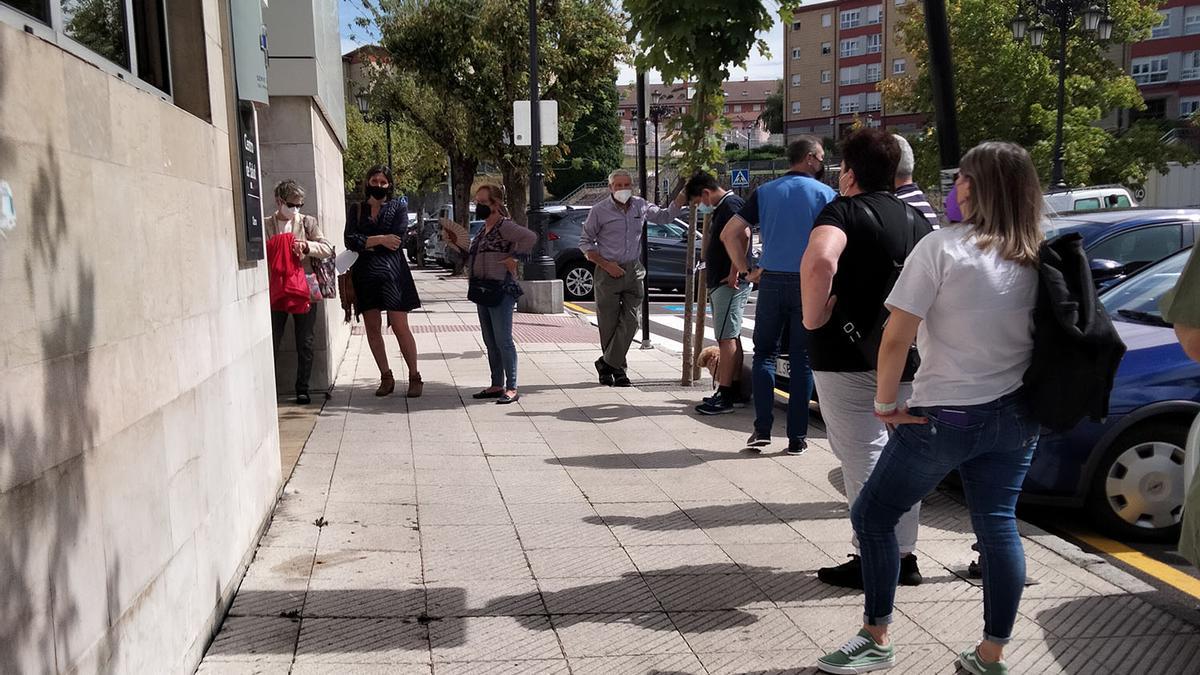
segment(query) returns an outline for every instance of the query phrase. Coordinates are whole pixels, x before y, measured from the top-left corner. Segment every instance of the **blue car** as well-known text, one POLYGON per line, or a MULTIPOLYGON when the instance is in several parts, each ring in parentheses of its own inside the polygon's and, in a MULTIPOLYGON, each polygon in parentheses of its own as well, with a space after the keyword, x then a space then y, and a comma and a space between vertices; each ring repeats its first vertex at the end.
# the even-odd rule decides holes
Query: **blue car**
POLYGON ((1185 249, 1147 267, 1101 294, 1101 299, 1129 349, 1121 362, 1110 400, 1110 414, 1103 423, 1085 421, 1068 432, 1043 435, 1024 486, 1022 501, 1086 508, 1097 524, 1122 539, 1177 539, 1184 500, 1183 469, 1187 432, 1200 410, 1200 366, 1186 357, 1170 325, 1162 319, 1157 301, 1174 286, 1191 252, 1185 249))
POLYGON ((1196 242, 1200 237, 1200 209, 1161 209, 1133 208, 1072 214, 1052 218, 1046 236, 1050 238, 1069 233, 1079 233, 1091 264, 1094 279, 1101 288, 1107 287, 1146 266, 1196 242))

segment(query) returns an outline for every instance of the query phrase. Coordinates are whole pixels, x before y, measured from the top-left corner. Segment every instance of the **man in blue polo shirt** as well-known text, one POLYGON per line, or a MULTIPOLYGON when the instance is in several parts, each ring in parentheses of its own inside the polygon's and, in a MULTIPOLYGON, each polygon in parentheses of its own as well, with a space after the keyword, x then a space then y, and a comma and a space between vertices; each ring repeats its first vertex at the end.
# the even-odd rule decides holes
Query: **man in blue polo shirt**
POLYGON ((791 170, 784 176, 760 186, 750 197, 738 215, 732 218, 721 235, 734 266, 758 284, 754 333, 753 392, 756 415, 753 432, 746 443, 749 448, 762 448, 770 444, 774 417, 775 361, 785 329, 789 336, 790 387, 787 418, 788 454, 799 455, 807 449, 808 405, 812 391, 812 378, 807 355, 808 336, 803 324, 800 290, 800 266, 815 219, 825 206, 836 197, 836 192, 820 181, 824 171, 824 149, 818 139, 805 136, 790 144, 788 152, 791 170), (752 225, 760 226, 762 251, 758 269, 750 270, 746 252, 752 225))

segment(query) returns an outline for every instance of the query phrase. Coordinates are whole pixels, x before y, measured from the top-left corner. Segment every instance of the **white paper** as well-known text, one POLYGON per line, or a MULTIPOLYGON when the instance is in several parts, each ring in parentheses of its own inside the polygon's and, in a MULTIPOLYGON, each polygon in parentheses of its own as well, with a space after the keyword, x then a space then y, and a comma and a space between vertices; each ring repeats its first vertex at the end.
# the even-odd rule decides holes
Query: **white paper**
POLYGON ((336 256, 335 261, 336 270, 339 275, 345 274, 359 257, 357 252, 349 250, 344 250, 336 256))

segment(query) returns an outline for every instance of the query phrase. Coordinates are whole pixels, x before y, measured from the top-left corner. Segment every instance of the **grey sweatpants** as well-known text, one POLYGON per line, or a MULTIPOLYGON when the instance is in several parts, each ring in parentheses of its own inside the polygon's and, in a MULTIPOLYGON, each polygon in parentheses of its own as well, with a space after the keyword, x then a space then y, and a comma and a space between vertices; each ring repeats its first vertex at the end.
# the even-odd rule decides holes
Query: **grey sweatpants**
POLYGON ((594 275, 594 288, 597 316, 604 362, 614 368, 623 369, 627 367, 627 354, 639 327, 640 310, 644 294, 645 270, 639 260, 622 265, 625 275, 616 279, 597 266, 594 275))
MULTIPOLYGON (((848 504, 852 506, 877 463, 889 439, 886 425, 874 416, 874 397, 876 389, 876 372, 813 372, 821 412, 832 450, 841 463, 848 504)), ((914 552, 918 531, 920 501, 900 519, 895 531, 901 556, 914 552)), ((898 400, 903 404, 911 394, 911 384, 901 384, 898 400)), ((858 541, 852 534, 851 543, 858 550, 858 541)))

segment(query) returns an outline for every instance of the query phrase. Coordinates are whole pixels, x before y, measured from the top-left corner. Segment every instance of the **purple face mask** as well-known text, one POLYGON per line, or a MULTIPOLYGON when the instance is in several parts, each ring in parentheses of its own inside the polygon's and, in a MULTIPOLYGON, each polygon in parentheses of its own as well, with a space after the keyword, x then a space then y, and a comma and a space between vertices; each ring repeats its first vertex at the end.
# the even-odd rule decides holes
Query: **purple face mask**
POLYGON ((955 185, 946 197, 944 203, 947 219, 952 223, 958 223, 963 221, 963 216, 957 200, 957 185, 955 185))

